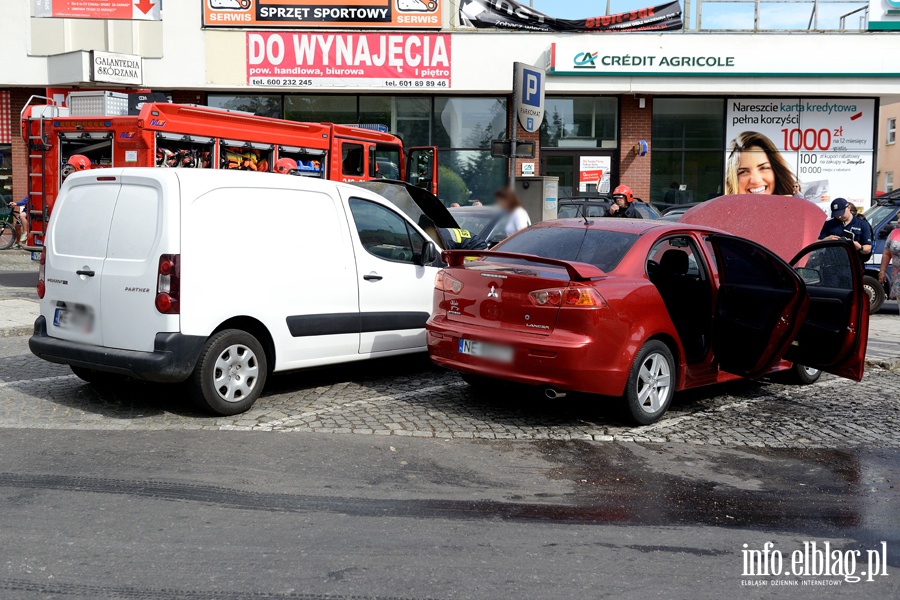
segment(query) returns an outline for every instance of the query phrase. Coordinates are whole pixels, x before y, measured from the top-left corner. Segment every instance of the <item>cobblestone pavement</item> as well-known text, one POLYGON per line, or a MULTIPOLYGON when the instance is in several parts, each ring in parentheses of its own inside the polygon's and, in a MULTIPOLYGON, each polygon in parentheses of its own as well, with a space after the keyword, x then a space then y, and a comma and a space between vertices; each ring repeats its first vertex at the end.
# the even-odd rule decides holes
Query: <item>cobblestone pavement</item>
POLYGON ((535 391, 511 387, 477 395, 454 374, 432 368, 425 357, 377 361, 270 378, 265 395, 246 414, 225 418, 209 417, 192 409, 182 387, 135 383, 104 390, 83 383, 65 367, 38 360, 28 352, 26 337, 0 339, 0 427, 19 428, 126 430, 199 429, 216 430, 259 430, 288 432, 482 439, 637 441, 783 448, 868 447, 900 447, 900 374, 872 369, 861 384, 829 377, 810 387, 785 386, 769 382, 742 382, 684 393, 676 397, 668 415, 657 424, 636 429, 624 423, 612 399, 576 396, 551 402, 535 391))

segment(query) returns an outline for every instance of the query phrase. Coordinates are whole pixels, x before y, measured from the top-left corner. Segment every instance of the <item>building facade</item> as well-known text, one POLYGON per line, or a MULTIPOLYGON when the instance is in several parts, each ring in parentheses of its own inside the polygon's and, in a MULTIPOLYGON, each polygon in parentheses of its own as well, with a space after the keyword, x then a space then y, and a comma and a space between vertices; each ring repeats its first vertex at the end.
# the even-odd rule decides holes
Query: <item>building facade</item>
MULTIPOLYGON (((74 89, 149 90, 166 93, 174 102, 205 104, 295 120, 384 124, 411 146, 433 145, 439 148, 442 199, 449 203, 488 200, 510 173, 507 159, 491 157, 490 140, 507 138, 511 132, 513 63, 518 61, 546 69, 545 121, 535 134, 518 128, 518 138, 537 142, 535 159, 517 159, 516 174, 559 176, 561 197, 609 191, 621 182, 630 185, 639 197, 664 205, 700 201, 753 186, 740 176, 742 151, 772 144, 769 160, 785 164, 794 179, 766 183, 765 191, 782 193, 796 181, 807 198, 820 200, 840 195, 866 205, 886 174, 878 167, 880 107, 900 100, 900 64, 895 33, 876 31, 856 33, 725 33, 685 32, 588 34, 478 30, 459 26, 459 2, 408 3, 390 0, 391 18, 357 23, 358 13, 336 13, 302 25, 290 25, 299 13, 262 13, 290 3, 260 1, 246 9, 233 0, 187 0, 141 3, 153 7, 149 18, 71 18, 67 12, 44 14, 44 1, 2 3, 0 22, 20 24, 6 32, 8 55, 0 75, 0 186, 16 199, 26 194, 25 147, 19 136, 19 112, 32 94, 61 100, 74 89), (98 72, 97 53, 110 52, 141 61, 131 83, 114 83, 98 72)), ((355 2, 325 3, 346 9, 355 2)))
POLYGON ((879 126, 879 144, 877 182, 876 186, 878 191, 890 192, 900 187, 900 144, 898 144, 898 123, 900 123, 900 101, 895 103, 882 105, 879 126))

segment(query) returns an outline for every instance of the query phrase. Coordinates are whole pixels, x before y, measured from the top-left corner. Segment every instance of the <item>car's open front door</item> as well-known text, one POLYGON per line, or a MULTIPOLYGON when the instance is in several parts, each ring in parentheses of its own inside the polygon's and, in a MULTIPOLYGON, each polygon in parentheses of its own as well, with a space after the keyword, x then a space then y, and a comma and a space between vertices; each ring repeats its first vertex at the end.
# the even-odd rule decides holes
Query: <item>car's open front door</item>
POLYGON ((809 301, 809 309, 795 340, 785 355, 786 359, 806 366, 858 381, 862 379, 868 338, 869 304, 863 285, 863 271, 856 249, 845 240, 819 242, 806 247, 791 263, 805 282, 809 301))
POLYGON ((438 155, 436 147, 414 147, 409 149, 407 157, 407 168, 405 181, 415 186, 426 190, 438 197, 438 155))
POLYGON ((806 314, 808 301, 803 280, 785 261, 761 246, 748 240, 722 234, 712 234, 707 239, 715 253, 719 282, 714 317, 713 350, 721 370, 750 378, 760 377, 769 371, 776 362, 781 359, 796 336, 806 314))

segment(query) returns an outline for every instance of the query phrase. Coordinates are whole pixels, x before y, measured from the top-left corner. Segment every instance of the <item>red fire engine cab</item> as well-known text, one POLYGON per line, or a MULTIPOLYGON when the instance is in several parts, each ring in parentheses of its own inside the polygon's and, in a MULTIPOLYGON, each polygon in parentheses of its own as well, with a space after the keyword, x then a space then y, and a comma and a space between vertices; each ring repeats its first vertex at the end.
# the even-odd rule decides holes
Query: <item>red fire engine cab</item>
POLYGON ((432 147, 404 148, 401 139, 380 130, 381 126, 361 126, 298 122, 257 116, 247 113, 201 106, 164 103, 145 103, 137 116, 110 116, 91 114, 109 112, 106 108, 89 110, 34 104, 30 101, 21 114, 22 136, 28 147, 29 193, 29 249, 38 250, 60 186, 68 173, 86 168, 129 167, 235 169, 269 172, 284 172, 284 165, 291 165, 293 174, 347 182, 381 179, 404 180, 437 194, 437 151, 432 147))

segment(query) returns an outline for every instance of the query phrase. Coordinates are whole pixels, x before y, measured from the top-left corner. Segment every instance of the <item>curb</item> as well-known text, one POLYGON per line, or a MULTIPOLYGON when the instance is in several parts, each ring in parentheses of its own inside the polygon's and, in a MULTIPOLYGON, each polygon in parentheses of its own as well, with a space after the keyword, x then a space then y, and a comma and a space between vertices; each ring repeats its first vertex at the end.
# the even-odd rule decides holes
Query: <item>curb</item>
POLYGON ((33 324, 28 326, 4 328, 0 328, 0 338, 20 337, 25 336, 30 336, 34 330, 33 324))
POLYGON ((879 358, 867 359, 865 363, 866 368, 878 368, 892 371, 900 369, 900 357, 893 357, 891 358, 879 358))

